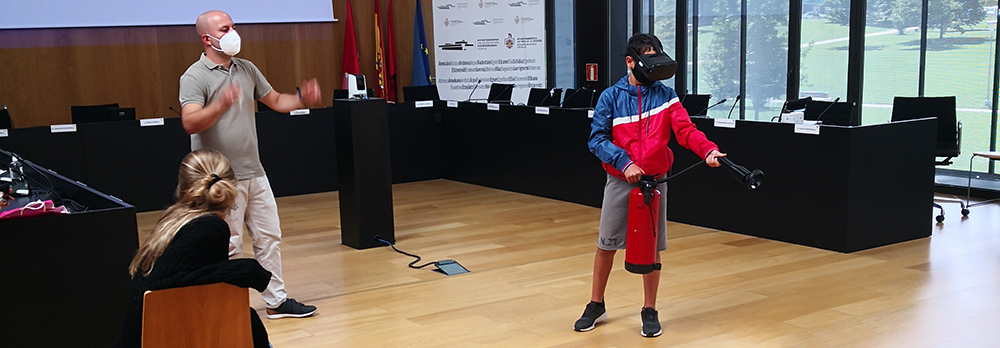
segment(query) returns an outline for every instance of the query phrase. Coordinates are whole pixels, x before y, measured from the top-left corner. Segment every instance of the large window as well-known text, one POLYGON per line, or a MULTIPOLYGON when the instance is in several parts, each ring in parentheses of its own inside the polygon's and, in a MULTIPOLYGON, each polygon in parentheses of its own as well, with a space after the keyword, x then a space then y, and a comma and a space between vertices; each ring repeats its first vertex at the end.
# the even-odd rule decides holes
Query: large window
MULTIPOLYGON (((698 61, 697 88, 691 93, 712 95, 712 104, 725 98, 732 102, 740 92, 741 42, 741 0, 691 0, 699 2, 698 27, 693 29, 698 33, 697 55, 690 58, 698 61)), ((709 116, 716 117, 726 117, 729 112, 728 108, 721 106, 708 111, 709 116)))
POLYGON ((789 4, 787 0, 747 0, 747 48, 746 71, 746 108, 745 119, 770 120, 779 114, 786 96, 788 56, 788 22, 789 4))
POLYGON ((850 4, 849 0, 827 0, 823 1, 803 0, 803 10, 801 30, 800 97, 811 97, 822 100, 831 100, 838 97, 846 100, 847 80, 849 30, 847 22, 850 4))
MULTIPOLYGON (((989 150, 991 129, 994 57, 997 25, 994 5, 990 7, 992 17, 986 15, 985 2, 978 0, 928 0, 929 11, 927 41, 925 91, 925 96, 938 96, 951 95, 956 96, 957 118, 963 124, 961 150, 961 155, 949 169, 967 170, 972 152, 989 150)), ((974 170, 988 172, 988 161, 979 160, 974 163, 974 170)))
POLYGON ((864 105, 862 106, 863 124, 873 124, 890 122, 893 100, 895 96, 916 97, 918 93, 921 36, 919 30, 921 19, 921 0, 869 0, 867 10, 864 67, 864 105))

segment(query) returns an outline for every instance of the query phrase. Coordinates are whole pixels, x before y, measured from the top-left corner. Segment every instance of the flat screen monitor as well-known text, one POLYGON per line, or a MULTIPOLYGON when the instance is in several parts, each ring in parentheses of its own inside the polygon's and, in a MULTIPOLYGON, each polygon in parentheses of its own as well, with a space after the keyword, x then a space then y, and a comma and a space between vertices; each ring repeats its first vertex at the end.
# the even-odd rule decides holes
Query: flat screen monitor
POLYGON ((509 84, 493 83, 490 88, 489 95, 487 101, 489 103, 505 103, 510 104, 511 102, 512 93, 514 88, 514 84, 509 84))
POLYGON ((436 85, 429 85, 425 86, 407 86, 403 87, 403 92, 404 100, 408 102, 413 101, 440 100, 439 94, 436 85))
POLYGON ((532 88, 529 93, 527 104, 529 106, 558 106, 562 94, 562 90, 558 88, 552 89, 532 88))
POLYGON ((560 107, 567 108, 572 108, 576 109, 583 108, 593 108, 594 91, 589 89, 567 89, 565 98, 560 107))
POLYGON ((681 98, 681 103, 690 116, 706 116, 711 96, 707 94, 705 95, 689 94, 681 98))
POLYGON ((854 114, 854 103, 846 102, 839 102, 835 103, 831 102, 812 100, 805 106, 804 117, 805 120, 820 121, 824 124, 828 125, 851 126, 858 126, 860 123, 854 114))

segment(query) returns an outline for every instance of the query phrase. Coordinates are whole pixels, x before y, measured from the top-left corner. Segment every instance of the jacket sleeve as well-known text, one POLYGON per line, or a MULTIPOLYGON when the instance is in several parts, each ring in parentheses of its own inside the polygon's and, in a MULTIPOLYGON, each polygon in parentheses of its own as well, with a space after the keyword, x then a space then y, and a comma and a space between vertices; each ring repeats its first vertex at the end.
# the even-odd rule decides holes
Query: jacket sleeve
POLYGON ((632 162, 627 152, 613 143, 612 136, 614 103, 611 88, 609 88, 601 94, 594 112, 590 135, 588 141, 588 148, 594 154, 603 162, 611 165, 620 171, 624 172, 625 168, 632 162))
POLYGON ((150 285, 148 290, 154 290, 199 285, 203 285, 222 282, 245 288, 252 288, 260 292, 265 290, 271 278, 271 273, 264 269, 255 259, 234 259, 213 263, 191 271, 185 271, 176 273, 167 278, 161 279, 150 285))
POLYGON ((718 146, 714 143, 708 140, 704 133, 697 129, 697 128, 684 108, 680 106, 680 102, 676 102, 670 108, 671 129, 673 129, 678 142, 682 146, 692 151, 701 158, 705 159, 712 150, 718 150, 718 146))

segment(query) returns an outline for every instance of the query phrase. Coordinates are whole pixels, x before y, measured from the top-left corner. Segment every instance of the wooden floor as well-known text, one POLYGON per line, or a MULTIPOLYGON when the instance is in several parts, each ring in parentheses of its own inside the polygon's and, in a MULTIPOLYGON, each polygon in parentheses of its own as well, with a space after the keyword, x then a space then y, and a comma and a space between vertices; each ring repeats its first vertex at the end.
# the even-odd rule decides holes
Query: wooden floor
MULTIPOLYGON (((320 307, 316 316, 303 319, 265 320, 274 347, 755 347, 1000 347, 1000 204, 974 207, 970 217, 962 220, 957 203, 946 205, 948 220, 936 226, 930 213, 926 219, 934 237, 851 254, 844 254, 675 223, 668 224, 669 249, 662 254, 663 270, 657 305, 664 335, 651 339, 640 337, 641 277, 623 270, 623 253, 618 254, 607 293, 608 321, 586 334, 570 329, 588 301, 600 209, 444 180, 434 180, 393 186, 397 248, 421 255, 425 261, 454 258, 473 272, 448 278, 427 268, 418 270, 406 266, 412 259, 385 247, 358 251, 340 244, 338 192, 278 198, 284 237, 282 248, 285 282, 292 298, 320 307)), ((149 231, 160 212, 139 213, 140 231, 149 231)), ((264 308, 258 293, 251 291, 251 305, 264 308)))

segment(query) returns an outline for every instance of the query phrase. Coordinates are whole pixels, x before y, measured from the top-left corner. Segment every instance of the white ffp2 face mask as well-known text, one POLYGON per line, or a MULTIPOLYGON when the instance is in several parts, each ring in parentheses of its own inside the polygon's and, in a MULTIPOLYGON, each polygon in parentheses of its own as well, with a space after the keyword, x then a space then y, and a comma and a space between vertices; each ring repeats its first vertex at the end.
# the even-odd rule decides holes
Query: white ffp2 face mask
POLYGON ((241 39, 239 35, 235 29, 228 32, 220 38, 216 38, 210 35, 206 34, 206 35, 215 40, 219 41, 220 48, 215 48, 213 45, 213 49, 224 53, 230 56, 234 56, 240 52, 241 46, 241 39))

